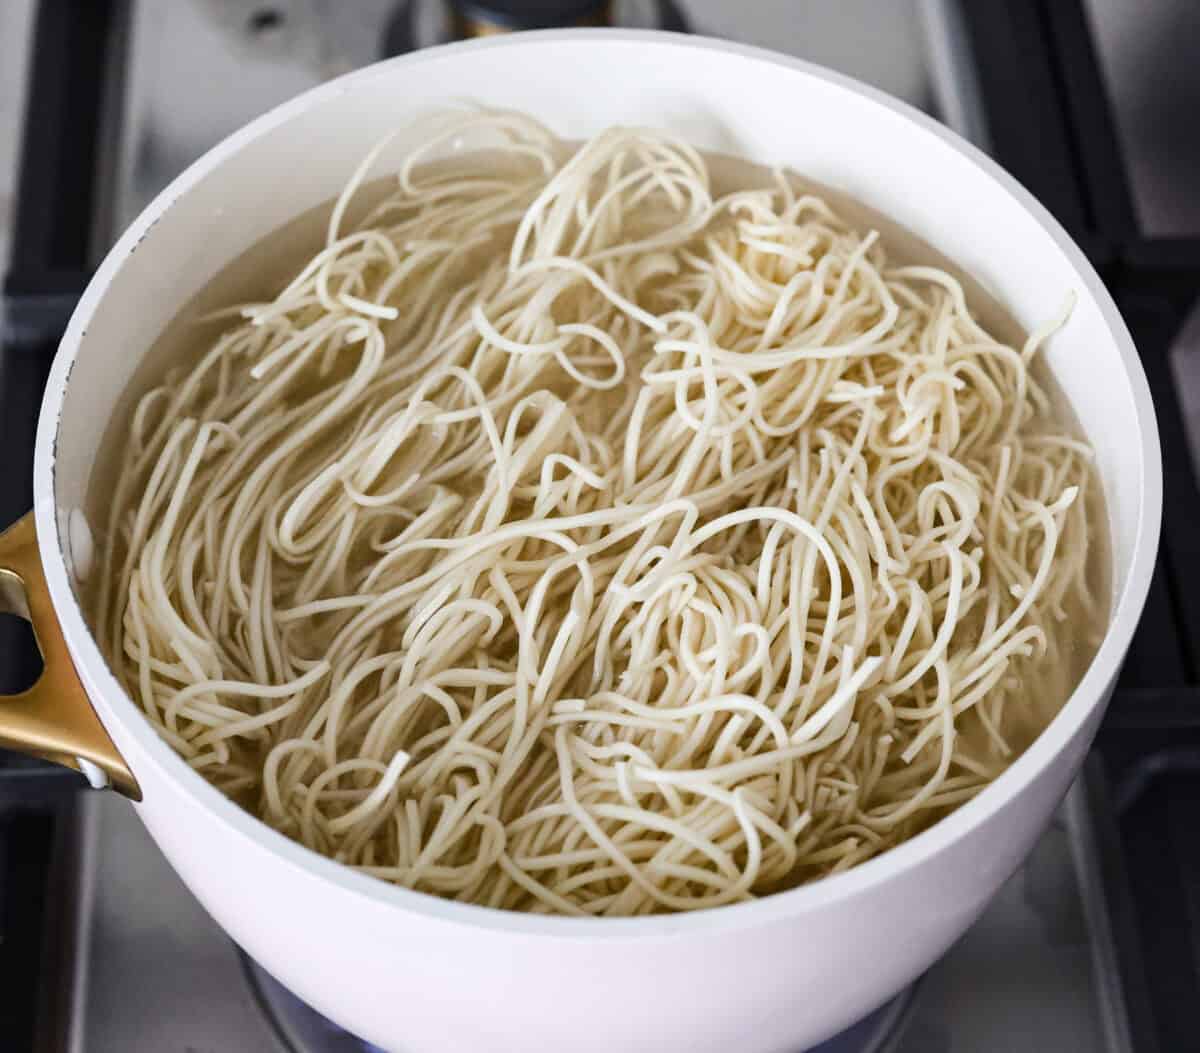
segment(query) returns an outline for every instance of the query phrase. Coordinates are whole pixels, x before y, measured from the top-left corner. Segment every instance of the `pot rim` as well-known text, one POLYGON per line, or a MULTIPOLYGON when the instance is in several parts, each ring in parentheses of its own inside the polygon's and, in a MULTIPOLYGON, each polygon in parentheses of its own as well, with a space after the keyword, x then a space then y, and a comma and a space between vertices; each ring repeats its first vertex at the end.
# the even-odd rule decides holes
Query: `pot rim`
POLYGON ((242 838, 246 846, 270 853, 289 868, 385 906, 468 927, 566 939, 642 939, 757 926, 845 901, 933 858, 1000 811, 1054 761, 1094 708, 1103 704, 1140 617, 1154 566, 1162 513, 1162 467, 1155 415, 1148 384, 1129 332, 1102 280, 1063 228, 1032 195, 992 159, 929 116, 879 90, 809 62, 752 46, 719 39, 647 30, 569 29, 536 31, 449 44, 376 63, 309 90, 240 128, 197 160, 157 195, 110 250, 85 290, 71 318, 51 368, 39 417, 34 462, 34 509, 40 553, 54 607, 76 663, 84 665, 126 733, 144 755, 137 775, 146 793, 153 794, 158 780, 173 781, 192 803, 242 838), (599 919, 521 913, 452 901, 366 876, 292 841, 225 797, 187 764, 158 734, 111 672, 77 602, 59 539, 55 498, 56 445, 67 384, 89 322, 111 281, 144 234, 192 186, 251 141, 334 96, 354 90, 400 63, 415 64, 491 48, 538 48, 581 41, 727 53, 755 63, 767 63, 825 82, 905 119, 918 138, 930 137, 962 154, 1031 215, 1069 261, 1086 292, 1096 302, 1123 365, 1135 405, 1141 478, 1140 513, 1129 571, 1099 650, 1070 698, 1032 745, 991 785, 920 834, 844 872, 756 900, 686 913, 599 919))

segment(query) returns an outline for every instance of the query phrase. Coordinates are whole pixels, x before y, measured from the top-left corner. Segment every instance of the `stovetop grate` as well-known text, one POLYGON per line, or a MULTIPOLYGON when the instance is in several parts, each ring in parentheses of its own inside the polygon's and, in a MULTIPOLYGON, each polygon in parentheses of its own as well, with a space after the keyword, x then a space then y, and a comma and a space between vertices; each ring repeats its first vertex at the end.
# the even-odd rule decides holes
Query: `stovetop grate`
POLYGON ((1130 1027, 1138 1053, 1186 1049, 1194 1045, 1194 1008, 1200 993, 1200 848, 1195 816, 1200 813, 1200 595, 1194 584, 1200 580, 1200 497, 1171 360, 1200 292, 1200 237, 1146 237, 1141 230, 1092 26, 1085 0, 1019 0, 1007 3, 963 2, 962 9, 978 74, 993 152, 1060 220, 1085 249, 1110 288, 1140 352, 1156 407, 1164 457, 1164 512, 1159 557, 1145 611, 1086 774, 1100 865, 1130 1027))

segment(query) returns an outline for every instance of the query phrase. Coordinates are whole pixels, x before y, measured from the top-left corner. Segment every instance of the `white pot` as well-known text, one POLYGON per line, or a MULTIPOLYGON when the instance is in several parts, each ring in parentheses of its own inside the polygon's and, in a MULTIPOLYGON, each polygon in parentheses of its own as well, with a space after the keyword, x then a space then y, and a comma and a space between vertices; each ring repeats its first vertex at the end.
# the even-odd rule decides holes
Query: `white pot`
MULTIPOLYGON (((301 96, 236 133, 187 170, 148 207, 107 256, 76 309, 53 366, 42 409, 35 460, 35 535, 53 612, 39 598, 31 526, 2 542, 30 590, 34 617, 48 658, 59 644, 53 614, 87 695, 141 790, 139 814, 173 866, 229 935, 295 993, 334 1020, 387 1049, 417 1051, 567 1050, 796 1051, 818 1042, 870 1011, 920 974, 961 934, 1027 854, 1080 766, 1101 718, 1151 580, 1161 513, 1161 471, 1154 415, 1146 382, 1128 333, 1099 278, 1057 223, 1011 177, 937 123, 870 89, 793 59, 727 43, 643 32, 565 31, 522 35, 430 50, 362 70, 301 96), (163 743, 109 672, 76 600, 66 556, 69 510, 82 506, 95 449, 140 356, 181 306, 230 260, 287 220, 334 195, 371 145, 416 113, 462 98, 529 111, 568 138, 582 138, 617 122, 673 128, 701 147, 784 165, 848 193, 911 229, 979 279, 1029 329, 1055 315, 1068 288, 1079 296, 1066 327, 1050 342, 1049 362, 1096 451, 1111 520, 1114 602, 1108 633, 1088 673, 1046 732, 994 785, 924 834, 844 874, 755 902, 687 915, 605 920, 526 916, 447 902, 360 876, 283 838, 222 797, 163 743)), ((4 731, 0 739, 64 760, 88 756, 136 794, 100 731, 76 711, 74 739, 40 727, 4 731)))

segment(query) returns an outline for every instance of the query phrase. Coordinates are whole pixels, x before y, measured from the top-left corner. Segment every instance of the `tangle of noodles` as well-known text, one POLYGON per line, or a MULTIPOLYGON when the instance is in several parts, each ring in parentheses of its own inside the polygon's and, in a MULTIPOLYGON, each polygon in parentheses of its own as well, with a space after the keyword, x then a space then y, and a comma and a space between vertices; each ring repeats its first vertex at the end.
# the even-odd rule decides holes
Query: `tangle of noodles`
POLYGON ((188 764, 279 831, 358 870, 415 889, 498 908, 606 916, 717 907, 843 870, 908 838, 989 784, 1048 721, 1070 690, 1069 622, 1099 609, 1087 586, 1089 450, 1056 422, 1030 364, 1049 329, 1008 347, 975 322, 958 281, 935 267, 890 265, 876 234, 861 235, 780 173, 772 186, 714 197, 705 160, 662 132, 613 128, 572 150, 525 116, 470 110, 440 119, 380 205, 348 224, 369 157, 333 208, 325 246, 273 300, 234 310, 219 340, 140 401, 129 425, 98 589, 97 632, 130 694, 188 764), (466 136, 491 147, 428 166, 431 152, 466 136))

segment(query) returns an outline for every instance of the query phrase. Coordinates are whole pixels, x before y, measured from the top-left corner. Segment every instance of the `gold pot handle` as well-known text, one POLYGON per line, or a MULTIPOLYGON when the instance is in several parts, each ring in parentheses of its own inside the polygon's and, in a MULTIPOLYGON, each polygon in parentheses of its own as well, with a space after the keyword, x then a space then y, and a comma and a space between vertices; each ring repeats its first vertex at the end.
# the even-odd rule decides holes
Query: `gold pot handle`
POLYGON ((35 685, 16 695, 0 696, 0 745, 83 772, 82 760, 98 767, 117 791, 134 800, 142 799, 137 781, 109 737, 94 710, 72 662, 49 596, 38 549, 34 519, 32 511, 0 535, 0 610, 26 617, 32 624, 45 667, 35 685))

